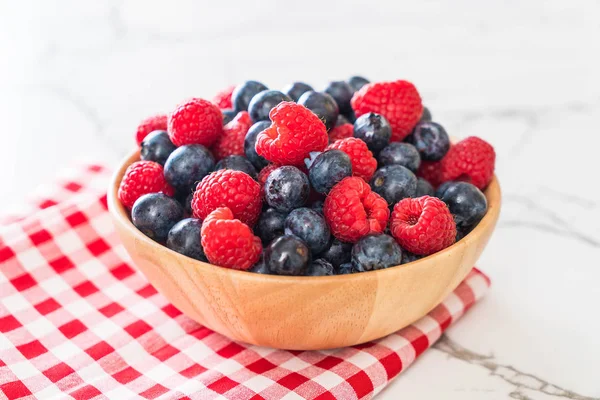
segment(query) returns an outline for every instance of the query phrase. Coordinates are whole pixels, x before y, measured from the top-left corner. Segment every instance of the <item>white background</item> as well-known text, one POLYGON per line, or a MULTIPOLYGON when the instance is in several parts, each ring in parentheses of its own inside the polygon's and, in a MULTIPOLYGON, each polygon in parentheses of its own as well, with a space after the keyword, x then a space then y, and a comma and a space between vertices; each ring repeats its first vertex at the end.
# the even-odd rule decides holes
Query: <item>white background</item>
POLYGON ((304 80, 321 89, 328 81, 360 73, 373 80, 409 79, 415 83, 434 116, 454 136, 480 135, 494 145, 498 153, 497 172, 503 188, 504 202, 500 225, 479 264, 493 279, 493 290, 459 324, 379 396, 388 399, 583 399, 600 398, 600 328, 598 308, 600 304, 600 164, 600 3, 593 1, 401 1, 219 1, 0 1, 0 208, 4 211, 61 168, 78 159, 102 161, 113 165, 134 146, 134 130, 140 119, 156 112, 167 112, 179 101, 190 96, 211 97, 217 90, 246 79, 256 79, 276 89, 293 80, 304 80))

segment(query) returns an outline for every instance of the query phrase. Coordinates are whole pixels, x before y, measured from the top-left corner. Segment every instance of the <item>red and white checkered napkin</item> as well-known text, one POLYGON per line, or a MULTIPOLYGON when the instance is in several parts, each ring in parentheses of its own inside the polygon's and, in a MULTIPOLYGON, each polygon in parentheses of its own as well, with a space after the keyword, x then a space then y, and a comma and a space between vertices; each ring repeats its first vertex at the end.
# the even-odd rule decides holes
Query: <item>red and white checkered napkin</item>
POLYGON ((105 193, 108 172, 101 166, 88 166, 47 189, 25 213, 13 217, 0 228, 0 393, 10 399, 25 397, 90 399, 97 398, 290 399, 343 399, 370 398, 377 393, 440 337, 441 333, 483 295, 489 285, 488 278, 475 269, 447 299, 427 316, 409 327, 378 341, 354 347, 325 351, 283 351, 236 343, 194 322, 183 315, 153 288, 131 263, 115 233, 107 209, 105 193))

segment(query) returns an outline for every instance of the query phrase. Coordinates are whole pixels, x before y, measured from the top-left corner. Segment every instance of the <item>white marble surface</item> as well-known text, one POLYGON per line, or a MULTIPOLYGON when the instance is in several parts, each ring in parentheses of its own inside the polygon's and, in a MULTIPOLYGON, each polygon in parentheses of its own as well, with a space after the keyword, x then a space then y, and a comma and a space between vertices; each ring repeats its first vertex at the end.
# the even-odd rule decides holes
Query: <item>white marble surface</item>
POLYGON ((53 175, 56 168, 82 158, 114 163, 133 147, 133 132, 140 118, 158 111, 168 111, 177 101, 190 96, 209 97, 220 88, 247 79, 257 79, 276 89, 293 80, 305 80, 321 88, 329 79, 341 79, 359 72, 372 79, 406 78, 416 83, 435 118, 454 136, 479 135, 494 144, 498 153, 497 172, 504 190, 504 204, 500 224, 479 265, 493 278, 493 290, 429 352, 378 396, 383 399, 600 399, 600 261, 600 184, 598 180, 600 148, 600 4, 596 1, 512 1, 500 2, 469 0, 441 3, 425 1, 339 2, 312 1, 224 2, 118 0, 93 2, 28 0, 24 1, 0 1, 0 120, 2 124, 0 147, 0 206, 5 211, 36 185, 53 175))

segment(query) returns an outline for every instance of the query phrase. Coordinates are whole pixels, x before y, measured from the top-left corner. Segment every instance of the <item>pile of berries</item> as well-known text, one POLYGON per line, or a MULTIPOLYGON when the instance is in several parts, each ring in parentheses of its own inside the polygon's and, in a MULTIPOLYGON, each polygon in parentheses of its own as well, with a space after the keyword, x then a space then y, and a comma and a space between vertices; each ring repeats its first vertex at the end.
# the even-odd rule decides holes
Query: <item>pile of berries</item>
POLYGON ((443 126, 435 122, 412 83, 403 80, 373 83, 356 76, 344 81, 331 82, 321 93, 303 82, 294 82, 280 91, 269 89, 260 82, 248 81, 220 92, 212 101, 196 98, 185 101, 167 115, 158 115, 145 120, 138 127, 136 138, 140 148, 141 160, 130 165, 123 176, 118 193, 121 202, 130 211, 133 224, 147 236, 184 255, 223 267, 269 274, 319 276, 370 271, 407 263, 442 250, 469 233, 485 215, 488 201, 482 192, 493 178, 495 159, 494 147, 481 139, 472 136, 452 145, 443 126))

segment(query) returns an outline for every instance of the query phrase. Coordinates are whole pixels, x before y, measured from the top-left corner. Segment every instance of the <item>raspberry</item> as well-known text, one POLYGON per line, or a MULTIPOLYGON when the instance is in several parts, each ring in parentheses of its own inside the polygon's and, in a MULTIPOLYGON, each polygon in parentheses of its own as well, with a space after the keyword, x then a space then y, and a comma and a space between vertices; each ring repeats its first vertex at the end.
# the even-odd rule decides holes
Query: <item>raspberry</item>
POLYGON ((251 120, 248 112, 244 111, 237 114, 233 120, 224 126, 222 135, 218 138, 212 148, 212 152, 216 159, 219 160, 231 155, 236 155, 245 156, 244 147, 244 141, 247 132, 252 125, 252 120, 251 120))
POLYGON ((174 194, 173 190, 166 181, 163 174, 163 167, 159 164, 153 161, 138 161, 130 165, 126 170, 122 178, 118 191, 118 197, 122 203, 127 209, 131 209, 138 198, 149 193, 156 193, 161 192, 169 196, 174 194))
POLYGON ((438 186, 441 182, 441 178, 440 174, 441 170, 441 161, 422 161, 416 173, 417 176, 423 178, 429 182, 434 188, 438 186))
POLYGON ((222 132, 222 126, 223 118, 220 109, 209 101, 197 98, 193 98, 181 104, 169 115, 168 122, 168 130, 170 138, 173 144, 180 146, 188 144, 201 144, 205 146, 211 146, 222 132))
POLYGON ((368 182, 371 178, 377 168, 377 162, 372 153, 368 148, 365 142, 359 139, 353 137, 336 141, 328 146, 326 150, 336 149, 341 150, 349 156, 351 161, 353 175, 362 178, 368 182))
POLYGON ((391 141, 400 141, 409 135, 419 120, 421 116, 423 109, 420 96, 417 90, 413 84, 407 81, 402 80, 398 80, 393 82, 384 82, 367 84, 354 94, 351 103, 357 117, 367 113, 372 112, 383 115, 389 122, 392 128, 392 134, 391 141))
POLYGON ((276 169, 280 167, 280 165, 274 164, 269 164, 261 170, 258 175, 258 181, 262 187, 265 183, 270 173, 276 169))
POLYGON ((213 97, 212 101, 215 105, 221 109, 233 109, 232 102, 232 93, 236 86, 230 86, 220 91, 213 97))
POLYGON ((335 126, 329 133, 329 139, 330 143, 334 143, 338 140, 353 137, 354 129, 353 125, 349 123, 346 123, 341 125, 335 126))
POLYGON ((488 185, 492 178, 494 173, 496 155, 493 147, 485 141, 477 137, 468 137, 455 145, 451 148, 441 162, 440 178, 443 183, 450 180, 466 181, 471 183, 482 190, 488 185))
POLYGON ((397 203, 393 209, 390 226, 390 230, 392 235, 402 247, 412 253, 419 255, 430 255, 451 245, 455 242, 456 234, 456 225, 451 213, 445 203, 436 197, 424 196, 417 198, 406 198, 397 203))
POLYGON ((372 191, 368 184, 363 179, 356 177, 347 177, 334 186, 325 200, 323 209, 324 215, 333 235, 341 241, 353 243, 369 233, 382 233, 386 227, 390 212, 386 201, 380 196, 372 191))
POLYGON ((261 188, 259 184, 247 174, 241 171, 224 169, 218 170, 204 177, 197 187, 194 193, 191 206, 195 217, 201 219, 206 218, 211 212, 220 207, 228 207, 236 218, 249 225, 253 225, 258 218, 261 210, 262 204, 261 188))
POLYGON ((201 241, 204 252, 210 263, 227 268, 242 270, 246 270, 253 266, 259 259, 262 251, 261 239, 254 235, 251 229, 245 224, 239 220, 234 218, 232 211, 226 207, 222 207, 216 209, 209 214, 202 224, 201 233, 201 241))
POLYGON ((308 157, 310 152, 324 150, 328 143, 327 131, 322 121, 313 113, 305 107, 291 102, 282 102, 271 110, 269 115, 272 122, 271 126, 258 135, 255 147, 258 154, 270 161, 282 165, 292 165, 300 167, 304 166, 303 160, 308 157))
POLYGON ((139 125, 136 132, 136 141, 139 146, 144 138, 150 133, 156 130, 167 130, 167 114, 159 114, 148 118, 142 121, 139 125))

